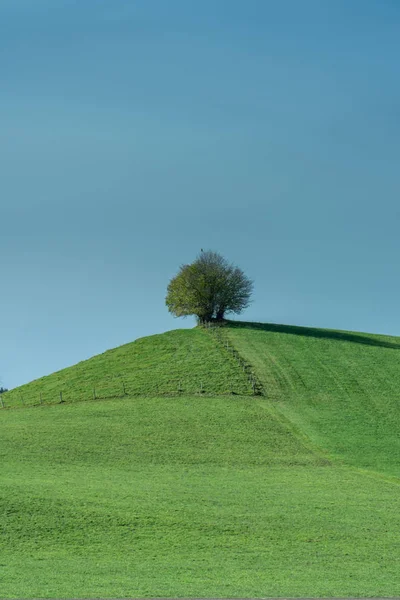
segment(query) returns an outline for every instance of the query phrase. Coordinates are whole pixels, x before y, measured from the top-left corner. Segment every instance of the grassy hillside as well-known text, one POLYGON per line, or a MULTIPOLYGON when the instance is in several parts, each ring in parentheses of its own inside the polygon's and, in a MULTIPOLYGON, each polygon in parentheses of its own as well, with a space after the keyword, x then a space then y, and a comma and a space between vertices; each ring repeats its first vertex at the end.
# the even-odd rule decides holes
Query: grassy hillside
POLYGON ((2 466, 0 479, 1 517, 1 595, 5 597, 61 597, 210 596, 314 596, 392 595, 400 592, 398 573, 400 514, 400 498, 398 486, 332 465, 306 446, 272 416, 264 398, 190 398, 184 397, 87 402, 1 412, 2 466))
POLYGON ((392 337, 289 326, 247 323, 231 323, 224 331, 244 357, 253 363, 265 389, 268 398, 275 409, 300 431, 308 436, 311 440, 334 456, 343 458, 347 463, 400 477, 400 339, 392 337))
POLYGON ((141 339, 108 351, 83 362, 10 391, 2 396, 6 407, 59 402, 61 392, 63 401, 71 402, 93 399, 94 395, 99 399, 138 395, 174 395, 178 393, 195 394, 221 395, 234 393, 238 395, 251 395, 252 389, 245 375, 233 357, 228 355, 215 340, 200 329, 177 330, 141 339))
POLYGON ((398 424, 396 338, 246 323, 228 325, 222 333, 255 368, 268 396, 252 396, 244 369, 210 332, 199 330, 170 332, 118 348, 4 395, 10 410, 0 410, 1 461, 0 480, 0 597, 137 597, 400 596, 400 503, 396 428, 398 424), (99 390, 115 385, 114 399, 90 401, 94 382, 99 390), (34 402, 40 390, 48 404, 24 407, 19 399, 23 390, 25 403, 34 402), (54 405, 61 385, 67 402, 54 405), (126 395, 119 399, 117 383, 123 378, 126 395), (191 393, 174 391, 178 379, 191 393), (231 395, 232 380, 243 395, 231 395), (198 393, 199 381, 204 381, 205 394, 198 393))

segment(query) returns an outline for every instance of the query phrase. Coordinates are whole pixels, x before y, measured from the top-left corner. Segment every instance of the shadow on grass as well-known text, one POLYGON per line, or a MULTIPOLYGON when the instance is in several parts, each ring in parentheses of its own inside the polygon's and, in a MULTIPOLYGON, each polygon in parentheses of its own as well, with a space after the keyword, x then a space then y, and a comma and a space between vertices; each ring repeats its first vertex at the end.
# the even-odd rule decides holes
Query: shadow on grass
POLYGON ((326 329, 321 329, 288 325, 234 321, 227 321, 226 324, 234 328, 251 329, 309 337, 335 340, 391 349, 400 349, 400 343, 388 341, 379 337, 372 336, 368 334, 359 334, 343 331, 338 331, 326 329))

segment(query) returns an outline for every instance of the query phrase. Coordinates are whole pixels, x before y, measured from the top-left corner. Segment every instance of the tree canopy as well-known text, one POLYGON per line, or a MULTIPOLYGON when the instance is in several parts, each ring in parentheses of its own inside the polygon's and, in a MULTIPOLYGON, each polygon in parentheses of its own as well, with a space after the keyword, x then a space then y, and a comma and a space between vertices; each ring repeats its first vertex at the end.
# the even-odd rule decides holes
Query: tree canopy
POLYGON ((201 252, 193 263, 181 266, 179 272, 169 283, 167 291, 166 302, 169 311, 175 316, 184 316, 195 315, 200 323, 205 323, 213 320, 222 321, 227 313, 240 313, 250 304, 250 298, 253 288, 253 283, 239 267, 229 263, 221 254, 211 251, 201 252))

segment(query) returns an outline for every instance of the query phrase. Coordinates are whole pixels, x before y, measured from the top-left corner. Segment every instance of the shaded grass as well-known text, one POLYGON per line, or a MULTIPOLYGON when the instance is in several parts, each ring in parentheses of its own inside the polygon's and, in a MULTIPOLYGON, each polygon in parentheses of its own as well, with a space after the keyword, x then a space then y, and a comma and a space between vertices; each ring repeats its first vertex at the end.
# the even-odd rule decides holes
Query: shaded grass
POLYGON ((211 395, 221 395, 234 393, 238 395, 252 395, 252 389, 244 373, 238 366, 234 358, 224 351, 217 342, 200 329, 178 330, 141 339, 108 351, 78 364, 14 389, 2 395, 2 399, 6 407, 59 402, 62 391, 62 401, 71 402, 101 398, 121 397, 127 395, 169 395, 201 393, 211 395))
POLYGON ((275 409, 319 446, 335 456, 355 466, 371 469, 400 477, 400 364, 399 339, 391 337, 268 324, 232 323, 224 330, 242 355, 254 365, 267 395, 275 409))
POLYGON ((228 323, 230 327, 242 329, 247 329, 287 334, 322 339, 344 341, 366 345, 385 348, 400 349, 400 343, 398 338, 391 336, 358 332, 357 333, 347 331, 306 327, 268 323, 244 322, 232 321, 228 323))
POLYGON ((340 596, 387 596, 400 594, 399 561, 400 496, 398 486, 333 465, 307 447, 274 419, 264 398, 144 398, 32 408, 22 411, 3 411, 0 419, 2 469, 0 474, 1 554, 1 595, 8 597, 109 597, 340 596))

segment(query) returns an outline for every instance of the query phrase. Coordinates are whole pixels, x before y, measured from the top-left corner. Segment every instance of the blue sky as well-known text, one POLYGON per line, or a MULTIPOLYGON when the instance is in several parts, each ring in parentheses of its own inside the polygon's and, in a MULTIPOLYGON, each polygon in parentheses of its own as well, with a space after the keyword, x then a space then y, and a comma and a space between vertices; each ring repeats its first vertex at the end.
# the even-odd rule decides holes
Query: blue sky
POLYGON ((193 326, 193 320, 173 320, 164 306, 166 286, 181 264, 193 260, 201 248, 218 250, 255 280, 254 301, 243 319, 386 333, 400 336, 399 275, 400 25, 400 3, 393 0, 75 0, 2 0, 0 7, 0 221, 0 257, 2 284, 0 320, 0 383, 11 388, 133 339, 174 328, 193 326))

